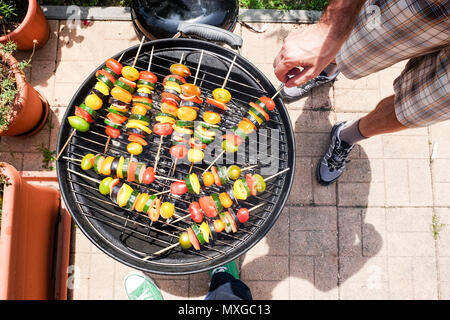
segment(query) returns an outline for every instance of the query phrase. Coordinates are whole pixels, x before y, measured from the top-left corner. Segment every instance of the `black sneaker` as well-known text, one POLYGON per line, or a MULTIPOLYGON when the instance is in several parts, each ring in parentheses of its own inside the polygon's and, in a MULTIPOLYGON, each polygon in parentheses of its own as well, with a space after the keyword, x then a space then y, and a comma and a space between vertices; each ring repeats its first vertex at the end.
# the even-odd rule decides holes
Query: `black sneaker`
POLYGON ((339 71, 337 71, 331 75, 328 75, 326 72, 322 71, 319 76, 308 81, 300 87, 284 87, 281 92, 281 96, 284 101, 288 102, 292 102, 301 98, 305 96, 314 88, 322 85, 327 83, 334 82, 339 74, 339 71))
POLYGON ((330 144, 329 148, 327 152, 320 160, 317 166, 317 170, 316 171, 318 182, 323 185, 328 185, 334 182, 341 176, 346 165, 350 160, 347 160, 347 158, 354 146, 350 145, 345 142, 340 140, 339 136, 341 131, 346 125, 351 123, 351 121, 339 123, 333 126, 331 133, 331 137, 330 144))

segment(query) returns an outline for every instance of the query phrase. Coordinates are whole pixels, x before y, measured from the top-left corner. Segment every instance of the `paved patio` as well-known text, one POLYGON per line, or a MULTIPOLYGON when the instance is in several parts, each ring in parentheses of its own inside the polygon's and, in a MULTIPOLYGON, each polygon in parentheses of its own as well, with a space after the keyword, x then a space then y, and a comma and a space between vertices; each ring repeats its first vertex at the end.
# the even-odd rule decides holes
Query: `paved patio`
MULTIPOLYGON (((403 63, 357 81, 350 81, 341 75, 334 85, 317 89, 304 99, 287 105, 295 131, 297 162, 295 182, 287 205, 274 227, 263 240, 239 259, 242 280, 251 288, 254 299, 450 299, 450 226, 444 226, 437 237, 432 233, 433 217, 438 218, 438 224, 450 224, 450 127, 448 122, 424 128, 376 137, 365 141, 352 152, 347 171, 337 183, 328 187, 318 186, 314 173, 316 163, 327 147, 331 127, 337 121, 356 118, 372 109, 380 99, 393 93, 392 82, 402 69, 403 63), (430 160, 434 144, 438 147, 434 160, 430 160)), ((54 151, 60 123, 70 99, 86 76, 108 57, 138 42, 130 21, 92 21, 74 30, 69 29, 65 21, 50 20, 52 35, 46 46, 35 54, 32 68, 26 72, 32 84, 47 97, 51 105, 50 121, 39 134, 27 139, 0 137, 0 160, 12 163, 18 170, 31 171, 42 170, 43 154, 36 149, 39 145, 54 151)), ((131 269, 101 252, 74 226, 69 279, 69 298, 74 299, 126 299, 122 284, 123 278, 131 269)), ((297 26, 289 24, 267 24, 268 30, 260 35, 238 25, 235 32, 241 35, 244 41, 242 53, 270 78, 277 87, 278 82, 273 74, 272 62, 289 30, 297 26)), ((207 272, 195 275, 174 277, 164 276, 153 276, 165 299, 203 299, 208 289, 209 278, 207 272)), ((15 56, 26 58, 29 53, 21 53, 15 56)))

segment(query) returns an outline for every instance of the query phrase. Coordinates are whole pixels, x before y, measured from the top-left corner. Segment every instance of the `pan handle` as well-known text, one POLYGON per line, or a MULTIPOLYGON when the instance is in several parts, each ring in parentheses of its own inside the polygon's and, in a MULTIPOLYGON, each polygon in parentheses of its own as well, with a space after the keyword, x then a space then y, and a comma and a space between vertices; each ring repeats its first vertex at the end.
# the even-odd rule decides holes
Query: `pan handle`
POLYGON ((196 36, 208 41, 211 41, 225 43, 234 49, 238 49, 242 47, 243 41, 241 37, 229 31, 214 26, 203 24, 183 22, 179 24, 177 31, 189 36, 196 36))

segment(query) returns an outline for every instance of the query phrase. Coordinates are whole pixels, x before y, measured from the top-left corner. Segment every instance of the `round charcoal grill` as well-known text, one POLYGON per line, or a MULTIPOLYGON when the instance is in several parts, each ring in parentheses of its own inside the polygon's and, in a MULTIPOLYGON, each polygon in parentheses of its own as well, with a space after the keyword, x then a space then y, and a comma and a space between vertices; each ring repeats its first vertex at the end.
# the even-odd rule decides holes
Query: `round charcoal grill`
MULTIPOLYGON (((178 242, 178 237, 193 221, 189 218, 173 223, 177 218, 167 221, 163 219, 152 223, 146 214, 126 210, 113 203, 108 196, 100 195, 97 184, 86 177, 102 180, 103 176, 97 175, 94 170, 83 171, 76 159, 81 159, 86 153, 103 154, 107 138, 103 121, 107 115, 106 107, 101 108, 99 117, 87 133, 76 132, 65 149, 57 164, 59 186, 66 205, 77 225, 96 246, 111 257, 131 267, 153 273, 177 275, 202 272, 224 264, 240 256, 261 240, 274 224, 280 214, 289 194, 293 180, 295 164, 294 134, 288 113, 281 99, 276 97, 276 110, 271 112, 270 118, 258 132, 257 143, 242 144, 239 148, 245 148, 245 159, 234 159, 230 154, 218 161, 218 165, 229 165, 239 163, 241 168, 257 164, 253 172, 260 173, 263 167, 277 166, 275 173, 287 168, 291 168, 267 182, 266 192, 233 205, 237 208, 242 207, 250 208, 262 204, 250 213, 250 220, 240 226, 236 233, 221 232, 212 244, 205 244, 199 252, 193 249, 184 250, 176 246, 160 255, 152 254, 178 242)), ((180 38, 158 40, 144 43, 135 66, 139 70, 147 70, 151 49, 155 49, 150 70, 158 76, 158 84, 153 95, 152 121, 160 106, 160 95, 163 89, 161 81, 169 72, 170 65, 179 62, 183 55, 183 63, 190 68, 192 75, 187 82, 193 82, 202 49, 203 57, 196 84, 201 88, 203 97, 211 96, 212 89, 221 87, 233 59, 237 55, 226 85, 233 97, 228 110, 222 117, 223 134, 239 122, 248 109, 248 103, 257 99, 262 95, 273 96, 276 90, 266 77, 252 64, 234 51, 203 40, 180 38)), ((72 99, 62 121, 58 139, 58 154, 72 131, 66 117, 73 115, 75 106, 80 105, 96 83, 95 70, 83 83, 72 99)), ((189 173, 190 163, 178 163, 173 177, 171 173, 174 162, 170 156, 171 138, 166 136, 161 151, 161 157, 158 164, 158 175, 183 179, 189 173)), ((178 197, 165 192, 160 200, 174 203, 178 216, 187 216, 189 204, 200 196, 187 194, 178 197)), ((146 137, 149 144, 140 155, 133 157, 137 160, 153 167, 160 137, 152 134, 146 137)), ((109 145, 106 155, 130 157, 125 148, 128 143, 126 134, 122 134, 118 139, 113 139, 109 145)), ((171 181, 157 179, 151 185, 130 184, 133 188, 151 194, 169 190, 171 181)), ((214 142, 205 151, 204 163, 194 165, 192 172, 201 174, 222 149, 214 142), (210 157, 206 156, 211 148, 215 148, 210 157)), ((123 53, 122 65, 133 65, 139 44, 113 56, 117 60, 123 53)), ((206 195, 225 191, 215 185, 202 191, 206 195)))

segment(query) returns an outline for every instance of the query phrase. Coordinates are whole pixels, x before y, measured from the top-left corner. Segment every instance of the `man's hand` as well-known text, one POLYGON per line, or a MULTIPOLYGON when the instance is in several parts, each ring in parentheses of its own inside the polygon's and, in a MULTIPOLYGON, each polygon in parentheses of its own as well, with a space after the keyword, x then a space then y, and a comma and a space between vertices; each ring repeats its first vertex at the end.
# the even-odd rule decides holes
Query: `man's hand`
POLYGON ((273 63, 275 74, 280 81, 286 84, 287 87, 298 86, 319 75, 322 70, 333 60, 340 47, 340 42, 333 42, 328 37, 329 27, 321 24, 312 24, 314 25, 301 26, 301 28, 293 31, 285 38, 282 48, 273 63))
POLYGON ((366 0, 332 0, 324 12, 320 21, 316 24, 304 26, 297 30, 292 31, 285 39, 282 48, 275 59, 273 64, 275 74, 280 81, 286 83, 286 87, 299 86, 311 79, 318 76, 323 69, 334 59, 340 48, 349 35, 352 29, 362 5, 366 0))

